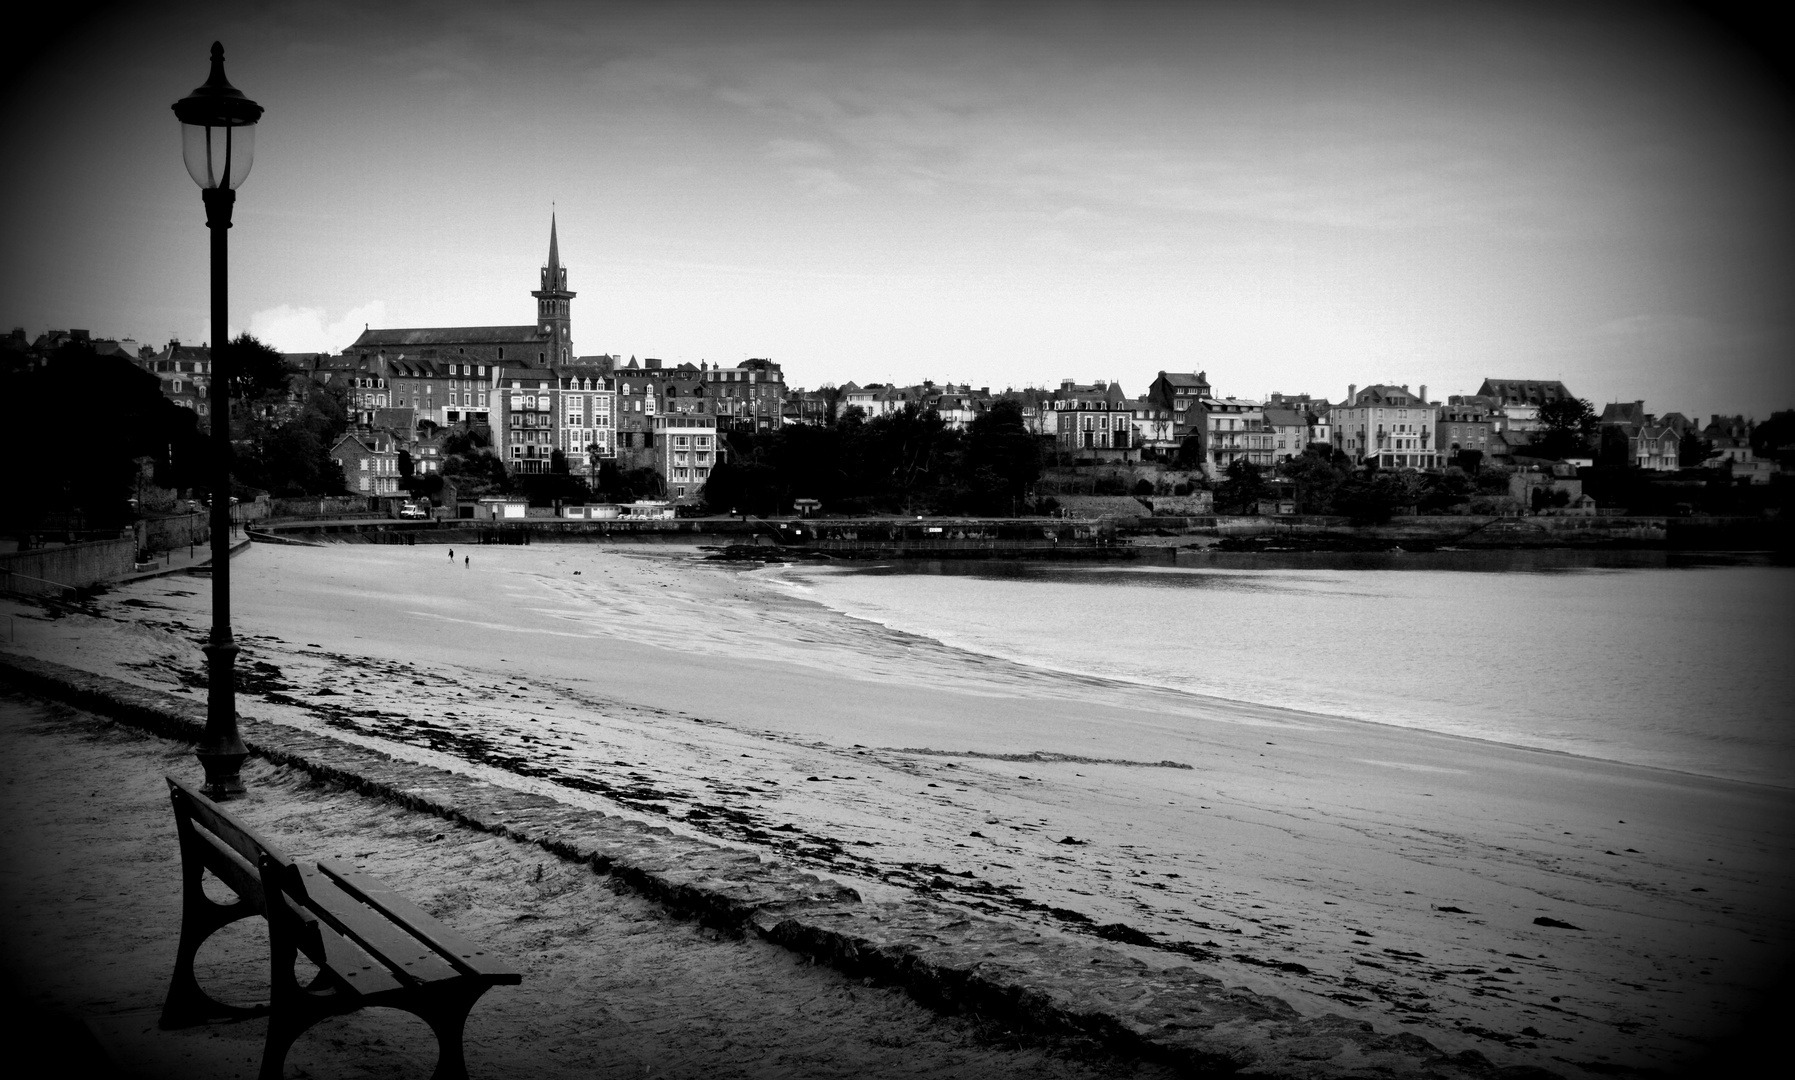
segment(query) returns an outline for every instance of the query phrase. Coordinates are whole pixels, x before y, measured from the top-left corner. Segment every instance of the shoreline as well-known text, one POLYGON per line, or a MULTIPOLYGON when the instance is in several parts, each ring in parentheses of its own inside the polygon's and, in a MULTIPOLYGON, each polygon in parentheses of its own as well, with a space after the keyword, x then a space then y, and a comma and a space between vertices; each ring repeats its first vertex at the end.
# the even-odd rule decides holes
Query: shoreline
MULTIPOLYGON (((954 557, 1064 559, 1071 550, 1114 558, 1159 547, 1214 547, 1238 551, 1378 552, 1397 547, 1413 551, 1657 551, 1761 554, 1787 560, 1795 546, 1795 529, 1776 519, 1747 518, 1585 516, 1548 514, 1523 516, 1405 515, 1380 524, 1353 525, 1346 518, 1293 515, 1154 516, 1144 506, 1138 517, 981 519, 977 518, 929 518, 926 523, 971 530, 977 536, 1013 527, 1064 532, 1060 545, 989 550, 970 543, 954 557), (1073 542, 1073 530, 1102 531, 1109 543, 1073 542)), ((341 542, 475 544, 493 543, 706 544, 747 557, 756 547, 781 547, 792 555, 817 554, 815 540, 781 543, 776 529, 784 523, 846 535, 900 532, 920 519, 897 517, 837 518, 792 516, 772 519, 697 517, 668 520, 594 520, 545 517, 490 521, 455 519, 412 521, 372 517, 323 520, 292 519, 262 522, 250 528, 275 543, 294 534, 314 534, 341 542)), ((882 542, 868 541, 866 554, 831 547, 827 558, 875 558, 882 542)), ((930 558, 926 548, 917 548, 917 558, 930 558)))
MULTIPOLYGON (((1110 924, 1134 929, 1156 948, 1113 941, 1104 947, 1189 962, 1180 942, 1209 956, 1199 964, 1224 983, 1279 997, 1312 1020, 1332 1011, 1417 1033, 1446 1050, 1477 1049, 1505 1065, 1592 1061, 1615 1067, 1661 1066, 1722 1015, 1646 989, 1659 971, 1696 982, 1720 1003, 1748 1001, 1769 959, 1747 939, 1788 940, 1773 897, 1787 882, 1786 792, 1741 783, 1356 722, 1019 670, 817 615, 813 601, 786 607, 719 567, 692 567, 675 552, 546 544, 532 549, 471 548, 475 571, 446 574, 437 548, 261 549, 248 554, 242 628, 246 662, 261 680, 240 706, 260 723, 359 733, 396 751, 468 740, 533 776, 618 801, 629 816, 765 852, 810 872, 845 871, 893 893, 1088 941, 1110 924), (1190 771, 991 758, 1019 750, 1193 764, 1190 771), (1681 970, 1696 955, 1727 957, 1710 979, 1681 970), (1082 733, 1088 720, 1116 732, 1108 753, 1082 733), (1534 917, 1552 917, 1584 931, 1534 929, 1534 917), (1646 1039, 1626 1028, 1643 1017, 1661 1030, 1646 1039), (823 713, 793 711, 791 702, 827 703, 823 713), (1671 922, 1682 940, 1657 944, 1671 922)), ((170 674, 200 670, 193 638, 205 605, 177 579, 158 579, 30 627, 37 652, 153 685, 170 674)))
MULTIPOLYGON (((1484 746, 1564 756, 1580 761, 1659 771, 1678 776, 1745 784, 1777 792, 1795 791, 1795 776, 1780 774, 1778 778, 1744 775, 1717 761, 1708 768, 1681 768, 1661 762, 1527 741, 1521 736, 1460 731, 1421 719, 1384 719, 1369 710, 1352 711, 1344 701, 1331 709, 1298 702, 1248 698, 1151 677, 1101 672, 960 635, 939 637, 842 602, 829 603, 798 591, 818 588, 812 582, 834 575, 883 574, 884 566, 819 567, 804 561, 750 570, 795 599, 815 604, 843 618, 865 622, 887 633, 902 635, 998 663, 1056 674, 1088 684, 1174 695, 1203 703, 1217 711, 1248 709, 1280 714, 1297 723, 1365 725, 1414 733, 1418 736, 1463 740, 1484 746)), ((1482 573, 1493 571, 1441 564, 1435 561, 1399 562, 1391 558, 1381 565, 1341 567, 1300 560, 1275 566, 1233 565, 1193 566, 1181 561, 1149 569, 1246 576, 1271 571, 1466 571, 1482 573)), ((898 567, 891 576, 930 582, 961 577, 985 578, 980 563, 941 561, 917 576, 923 565, 893 560, 898 567)), ((1528 568, 1532 572, 1562 572, 1655 569, 1661 567, 1624 561, 1614 564, 1528 568)), ((1031 575, 1056 582, 1079 580, 1083 575, 1031 575)), ((1705 567, 1740 565, 1728 560, 1698 564, 1705 567)), ((1492 572, 1516 572, 1513 567, 1492 572)))

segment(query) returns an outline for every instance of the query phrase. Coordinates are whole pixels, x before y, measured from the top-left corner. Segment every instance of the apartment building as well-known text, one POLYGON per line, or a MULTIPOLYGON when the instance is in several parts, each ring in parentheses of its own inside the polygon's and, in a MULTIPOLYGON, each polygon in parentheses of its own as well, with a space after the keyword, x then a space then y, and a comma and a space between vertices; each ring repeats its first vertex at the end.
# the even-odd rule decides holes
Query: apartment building
POLYGON ((1335 445, 1357 464, 1373 462, 1380 468, 1401 469, 1437 469, 1442 457, 1435 440, 1439 405, 1427 402, 1425 384, 1417 394, 1405 386, 1377 384, 1361 390, 1355 385, 1349 387, 1346 401, 1330 409, 1335 445))

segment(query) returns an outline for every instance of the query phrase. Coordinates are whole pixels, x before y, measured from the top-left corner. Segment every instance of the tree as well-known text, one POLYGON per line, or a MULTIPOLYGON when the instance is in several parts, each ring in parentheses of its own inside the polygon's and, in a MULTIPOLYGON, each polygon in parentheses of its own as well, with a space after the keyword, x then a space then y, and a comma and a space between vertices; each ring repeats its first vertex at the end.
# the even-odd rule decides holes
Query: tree
POLYGON ((1445 513, 1457 506, 1467 503, 1476 491, 1476 484, 1472 477, 1462 469, 1455 466, 1450 466, 1441 473, 1424 475, 1420 484, 1420 508, 1429 513, 1445 513))
POLYGON ((1695 429, 1691 428, 1680 437, 1678 448, 1678 465, 1683 468, 1698 468, 1712 453, 1712 443, 1700 435, 1695 429))
POLYGON ((524 495, 532 506, 547 506, 565 503, 584 504, 591 501, 591 492, 584 478, 575 476, 567 472, 549 472, 545 473, 521 474, 509 478, 512 493, 524 495))
POLYGON ((253 413, 243 416, 235 443, 234 473, 239 483, 282 497, 336 494, 346 489, 342 472, 329 453, 347 429, 347 411, 339 393, 313 384, 296 411, 271 417, 253 413))
POLYGON ((1410 473, 1382 470, 1353 474, 1342 482, 1335 496, 1336 511, 1349 515, 1354 524, 1379 524, 1387 521, 1401 508, 1414 505, 1418 499, 1417 483, 1410 473))
POLYGON ((64 517, 72 528, 114 528, 130 520, 141 467, 138 459, 149 458, 161 486, 190 486, 206 473, 210 449, 198 432, 194 413, 164 398, 156 377, 119 356, 99 356, 89 343, 72 341, 56 350, 41 367, 9 366, 0 372, 0 400, 16 403, 11 434, 17 446, 35 450, 54 447, 56 452, 38 454, 14 471, 14 482, 0 509, 10 527, 21 532, 35 530, 46 515, 64 517), (67 410, 47 407, 50 403, 79 403, 104 402, 106 423, 103 437, 70 438, 67 410))
POLYGON ((1771 414, 1767 420, 1754 426, 1750 436, 1750 444, 1755 456, 1767 459, 1776 459, 1783 448, 1795 445, 1795 410, 1780 410, 1771 414))
POLYGON ((1014 513, 1040 475, 1041 461, 1038 439, 1028 433, 1019 402, 1005 399, 996 402, 969 425, 961 464, 968 511, 979 514, 1007 515, 1014 513))
POLYGON ((234 401, 251 402, 277 395, 284 396, 287 390, 289 372, 284 359, 278 351, 246 332, 229 342, 217 351, 230 378, 230 395, 234 401))
POLYGON ((1597 416, 1589 402, 1583 399, 1568 397, 1545 402, 1539 409, 1540 429, 1535 432, 1531 445, 1539 456, 1556 459, 1586 455, 1597 427, 1597 416))
POLYGON ((1205 464, 1201 437, 1196 434, 1189 434, 1182 439, 1174 457, 1174 466, 1180 469, 1200 469, 1205 464))
POLYGON ((1297 511, 1303 514, 1332 514, 1335 510, 1335 494, 1349 471, 1334 465, 1331 449, 1324 444, 1314 444, 1303 453, 1282 463, 1278 468, 1284 477, 1294 482, 1294 494, 1297 511))
POLYGON ((1233 513, 1249 513, 1258 501, 1270 494, 1270 487, 1263 478, 1261 469, 1242 457, 1230 462, 1225 477, 1215 490, 1215 504, 1218 512, 1233 513))

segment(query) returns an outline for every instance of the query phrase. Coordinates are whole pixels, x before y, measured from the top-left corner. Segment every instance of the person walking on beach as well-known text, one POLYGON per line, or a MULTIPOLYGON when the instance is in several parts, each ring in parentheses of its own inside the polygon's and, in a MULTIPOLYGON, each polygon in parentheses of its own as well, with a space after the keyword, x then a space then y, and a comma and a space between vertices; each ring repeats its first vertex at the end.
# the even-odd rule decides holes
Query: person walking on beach
POLYGON ((470 561, 471 557, 464 556, 464 568, 471 569, 471 565, 470 561))
POLYGON ((452 564, 453 558, 453 550, 452 548, 448 550, 448 556, 452 564))

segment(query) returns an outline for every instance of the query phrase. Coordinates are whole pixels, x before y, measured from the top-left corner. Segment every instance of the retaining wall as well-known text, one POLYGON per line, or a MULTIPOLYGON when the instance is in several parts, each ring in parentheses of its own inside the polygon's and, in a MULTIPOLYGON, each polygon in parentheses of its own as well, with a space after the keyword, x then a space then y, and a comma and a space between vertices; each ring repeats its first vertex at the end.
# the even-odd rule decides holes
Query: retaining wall
POLYGON ((133 535, 114 539, 35 549, 0 555, 0 591, 29 595, 57 595, 69 588, 82 588, 131 572, 135 567, 136 539, 133 535))
POLYGON ((174 516, 142 519, 135 524, 136 542, 140 551, 151 552, 171 551, 186 546, 201 547, 209 542, 210 532, 209 515, 202 511, 174 516))

